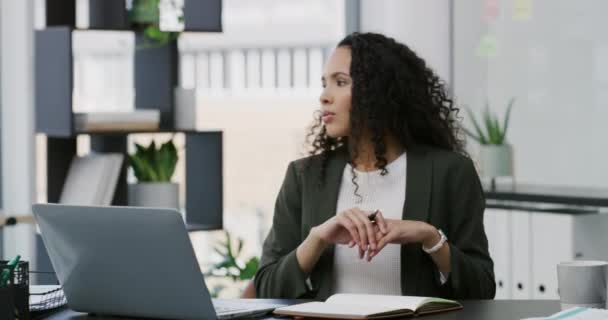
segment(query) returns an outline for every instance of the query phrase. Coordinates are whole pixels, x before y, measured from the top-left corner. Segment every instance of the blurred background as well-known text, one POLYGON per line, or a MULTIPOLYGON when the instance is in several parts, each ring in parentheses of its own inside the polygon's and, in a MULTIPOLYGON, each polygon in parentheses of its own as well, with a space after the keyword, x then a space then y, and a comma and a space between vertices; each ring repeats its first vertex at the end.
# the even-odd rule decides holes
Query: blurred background
MULTIPOLYGON (((469 131, 468 149, 487 188, 486 229, 496 267, 499 298, 557 298, 554 265, 560 261, 579 258, 608 259, 604 248, 604 207, 608 206, 608 130, 603 123, 608 116, 608 41, 601 30, 608 27, 603 15, 608 9, 608 3, 601 0, 476 0, 472 1, 426 0, 156 0, 156 29, 147 29, 155 23, 137 20, 135 8, 146 1, 42 0, 0 0, 0 119, 2 181, 0 199, 3 216, 27 217, 33 202, 82 203, 82 193, 68 194, 70 184, 107 185, 112 191, 106 204, 133 205, 132 185, 144 182, 129 160, 137 151, 135 144, 174 142, 178 161, 168 180, 178 186, 177 206, 184 215, 199 262, 220 296, 237 296, 245 282, 224 276, 248 279, 272 221, 274 203, 289 162, 303 156, 305 136, 319 102, 322 66, 338 41, 351 32, 381 32, 413 48, 445 82, 461 111, 462 122, 469 131), (116 166, 114 182, 92 180, 73 163, 80 158, 88 170, 108 170, 89 156, 106 152, 120 153, 124 160, 116 166), (226 264, 226 231, 237 249, 241 238, 242 250, 234 265, 226 264)), ((0 229, 0 252, 6 260, 19 253, 42 271, 53 271, 34 224, 20 223, 0 229)), ((53 282, 53 277, 40 277, 39 282, 53 282)))

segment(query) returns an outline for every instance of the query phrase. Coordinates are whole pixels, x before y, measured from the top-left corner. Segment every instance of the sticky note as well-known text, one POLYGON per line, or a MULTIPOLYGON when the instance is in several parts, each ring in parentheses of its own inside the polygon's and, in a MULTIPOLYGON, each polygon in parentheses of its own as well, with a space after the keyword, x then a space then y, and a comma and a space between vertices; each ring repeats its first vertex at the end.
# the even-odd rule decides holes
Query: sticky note
POLYGON ((488 58, 493 57, 497 55, 498 47, 498 41, 495 36, 496 35, 490 34, 485 34, 480 40, 478 45, 476 49, 476 55, 479 57, 483 57, 488 58))
POLYGON ((486 22, 491 22, 497 19, 499 14, 499 5, 498 0, 485 0, 484 2, 483 15, 483 20, 486 22))
POLYGON ((514 20, 525 21, 530 20, 532 16, 532 12, 533 8, 532 0, 514 0, 513 9, 513 18, 514 20))

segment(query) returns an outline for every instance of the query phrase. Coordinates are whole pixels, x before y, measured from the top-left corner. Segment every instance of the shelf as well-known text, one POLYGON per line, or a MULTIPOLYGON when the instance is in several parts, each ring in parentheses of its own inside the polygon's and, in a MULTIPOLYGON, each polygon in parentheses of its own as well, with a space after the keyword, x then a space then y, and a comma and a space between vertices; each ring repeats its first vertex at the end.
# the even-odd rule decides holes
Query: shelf
MULTIPOLYGON (((222 32, 222 0, 184 0, 184 30, 181 32, 222 32)), ((89 30, 116 30, 133 31, 128 15, 129 15, 125 0, 88 0, 89 14, 89 30)), ((76 0, 46 0, 46 22, 48 27, 59 26, 71 27, 73 30, 76 26, 76 0)))
MULTIPOLYGON (((205 225, 209 229, 221 229, 223 225, 223 133, 219 131, 182 131, 185 135, 184 157, 185 171, 185 199, 186 223, 196 225, 205 225)), ((58 202, 72 160, 76 153, 76 137, 47 137, 47 195, 49 204, 58 202)), ((127 135, 91 135, 91 150, 97 152, 117 152, 127 155, 127 135)), ((127 167, 125 162, 120 175, 113 200, 112 205, 128 205, 127 182, 127 167)), ((172 133, 176 131, 159 131, 153 133, 172 133)))
POLYGON ((206 130, 174 129, 164 130, 158 129, 160 130, 140 130, 110 131, 78 131, 68 134, 57 134, 49 133, 41 131, 35 132, 38 134, 42 134, 50 138, 70 138, 75 137, 79 135, 102 136, 124 136, 140 134, 174 134, 174 133, 191 134, 219 133, 223 131, 219 130, 206 130))
POLYGON ((212 225, 200 224, 193 224, 187 223, 186 226, 186 228, 188 232, 205 231, 214 231, 219 229, 212 225))
POLYGON ((494 200, 514 202, 546 203, 579 206, 608 207, 608 189, 581 187, 574 187, 554 186, 523 184, 497 184, 496 189, 492 189, 488 186, 484 186, 485 195, 487 200, 494 200))
MULTIPOLYGON (((35 51, 36 131, 59 137, 69 137, 75 134, 74 130, 73 103, 72 98, 73 92, 74 70, 72 51, 72 31, 69 27, 59 26, 36 31, 35 36, 35 51)), ((174 117, 175 89, 178 84, 178 54, 177 43, 174 42, 165 46, 135 50, 134 59, 135 108, 141 110, 152 109, 161 111, 160 130, 173 129, 174 117)), ((136 33, 136 44, 143 42, 143 35, 136 33)))

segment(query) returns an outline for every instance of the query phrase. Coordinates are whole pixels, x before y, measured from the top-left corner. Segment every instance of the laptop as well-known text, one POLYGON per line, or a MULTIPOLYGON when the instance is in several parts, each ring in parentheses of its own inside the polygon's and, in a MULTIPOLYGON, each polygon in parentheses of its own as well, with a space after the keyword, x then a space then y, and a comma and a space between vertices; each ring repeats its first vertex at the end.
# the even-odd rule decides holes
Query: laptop
POLYGON ((175 319, 229 319, 264 315, 281 306, 262 303, 254 300, 212 300, 197 261, 181 215, 177 210, 158 208, 78 206, 53 204, 35 204, 32 208, 50 259, 64 292, 69 307, 76 311, 102 315, 175 319))

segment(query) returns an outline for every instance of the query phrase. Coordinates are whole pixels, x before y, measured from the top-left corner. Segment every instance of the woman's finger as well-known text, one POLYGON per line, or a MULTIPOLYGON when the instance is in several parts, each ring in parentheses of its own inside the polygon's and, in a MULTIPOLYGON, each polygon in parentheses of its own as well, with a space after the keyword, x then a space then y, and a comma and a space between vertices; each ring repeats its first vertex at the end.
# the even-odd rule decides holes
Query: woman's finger
POLYGON ((377 224, 383 234, 387 234, 388 232, 388 225, 386 220, 383 216, 382 212, 379 211, 376 215, 375 218, 376 226, 377 224))
POLYGON ((394 239, 395 236, 394 233, 389 232, 380 239, 379 241, 376 255, 389 243, 391 243, 394 239))
POLYGON ((360 241, 359 245, 363 250, 367 250, 368 244, 367 231, 365 226, 363 222, 362 222, 357 218, 357 214, 352 210, 348 210, 344 216, 344 217, 350 220, 352 224, 356 227, 359 235, 360 241))
POLYGON ((337 220, 338 224, 343 227, 348 231, 351 236, 351 241, 353 241, 360 245, 359 243, 360 241, 360 237, 358 231, 356 227, 349 218, 347 218, 345 214, 340 214, 337 220))
POLYGON ((370 245, 371 251, 375 249, 377 244, 376 237, 375 227, 364 212, 360 210, 353 210, 354 214, 354 217, 363 224, 365 228, 367 233, 366 232, 368 242, 370 245))

